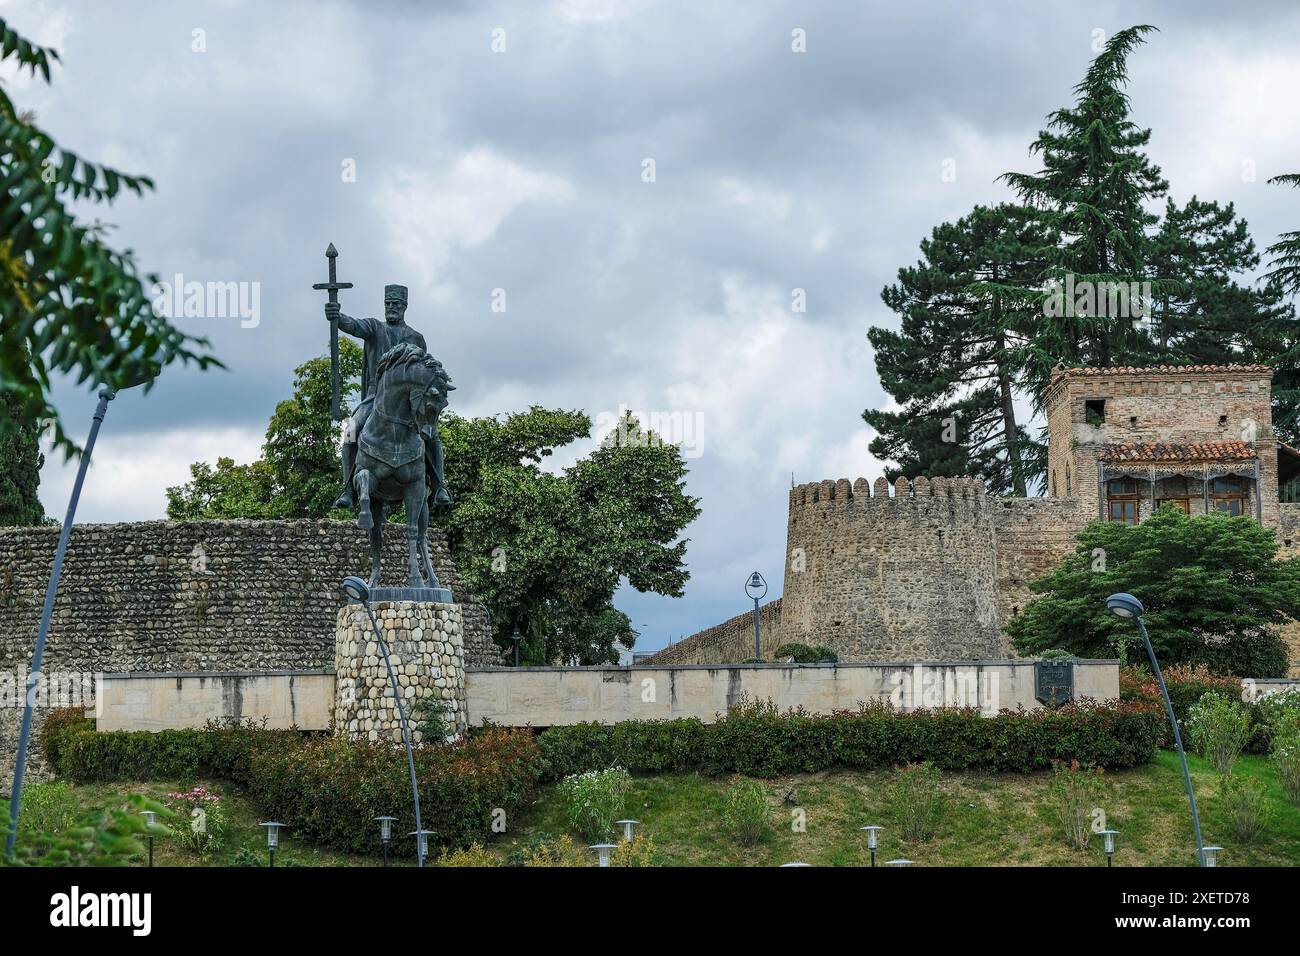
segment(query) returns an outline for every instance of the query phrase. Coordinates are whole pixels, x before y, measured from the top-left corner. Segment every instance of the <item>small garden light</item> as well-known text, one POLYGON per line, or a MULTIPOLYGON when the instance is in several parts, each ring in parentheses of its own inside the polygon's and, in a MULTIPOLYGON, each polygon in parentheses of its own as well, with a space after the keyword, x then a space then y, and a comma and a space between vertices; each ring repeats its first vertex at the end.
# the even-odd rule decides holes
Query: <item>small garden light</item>
POLYGON ((373 819, 380 823, 380 832, 383 851, 383 865, 388 866, 388 857, 389 845, 392 835, 392 824, 397 818, 393 816, 379 816, 373 819))
POLYGON ((1204 867, 1217 867, 1217 858, 1218 854, 1223 848, 1219 846, 1205 846, 1201 848, 1201 853, 1204 867))
POLYGON ((625 819, 616 821, 616 825, 622 825, 624 832, 624 837, 627 842, 631 843, 634 838, 634 827, 641 822, 637 820, 625 819))
POLYGON ((1146 649, 1151 666, 1165 704, 1167 717, 1180 760, 1191 816, 1200 865, 1205 866, 1213 865, 1206 862, 1205 851, 1194 790, 1178 724, 1162 673, 1143 619, 1144 607, 1138 598, 1125 592, 1111 594, 1106 600, 1106 605, 1111 612, 1122 619, 1133 619, 1146 649))
POLYGON ((885 828, 880 826, 872 825, 860 827, 859 830, 867 832, 868 843, 868 847, 870 851, 871 867, 876 867, 876 858, 878 846, 878 832, 885 828))
POLYGON ((598 867, 610 867, 610 851, 616 848, 616 844, 604 843, 589 846, 589 849, 596 850, 598 854, 598 867))
POLYGON ((280 828, 285 825, 279 822, 264 822, 259 825, 266 828, 266 835, 269 858, 269 867, 273 868, 274 862, 275 852, 278 846, 280 828))
POLYGON ((153 831, 157 824, 157 811, 140 811, 146 818, 148 853, 148 867, 153 868, 154 852, 154 836, 153 831))
POLYGON ((420 862, 419 865, 423 866, 428 854, 428 838, 434 831, 423 829, 419 829, 407 835, 417 837, 417 854, 420 862))
POLYGON ((1104 839, 1104 851, 1107 857, 1107 867, 1112 866, 1115 849, 1115 837, 1119 835, 1119 831, 1107 829, 1100 832, 1104 839))

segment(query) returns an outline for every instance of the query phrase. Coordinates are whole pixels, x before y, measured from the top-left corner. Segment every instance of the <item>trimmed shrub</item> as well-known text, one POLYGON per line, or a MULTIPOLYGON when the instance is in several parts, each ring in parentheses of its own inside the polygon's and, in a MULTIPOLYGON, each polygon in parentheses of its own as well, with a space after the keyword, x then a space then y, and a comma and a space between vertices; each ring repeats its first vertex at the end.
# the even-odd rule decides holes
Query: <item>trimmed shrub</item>
MULTIPOLYGON (((381 814, 396 815, 395 831, 402 834, 415 829, 409 774, 404 749, 385 743, 359 742, 290 730, 269 730, 248 722, 213 722, 203 729, 94 733, 92 721, 58 712, 46 719, 44 749, 58 773, 75 781, 226 779, 243 787, 261 812, 294 828, 295 834, 319 844, 354 853, 375 853, 378 843, 371 818, 381 814)), ((493 810, 518 808, 532 792, 544 769, 540 752, 531 732, 488 728, 453 746, 418 748, 416 758, 423 824, 435 846, 464 847, 489 833, 493 810)))
POLYGON ((791 658, 796 663, 838 663, 838 655, 834 650, 821 646, 812 646, 797 642, 788 642, 777 648, 774 653, 774 659, 781 662, 791 658))
POLYGON ((841 767, 875 769, 929 760, 942 770, 1032 771, 1050 769, 1053 761, 1064 760, 1111 768, 1133 767, 1151 760, 1165 722, 1163 711, 1141 700, 1103 704, 1083 700, 1055 710, 1006 711, 988 718, 973 709, 939 709, 897 713, 885 703, 873 702, 857 710, 817 716, 798 709, 783 712, 770 701, 743 703, 710 725, 696 720, 630 721, 610 726, 591 724, 549 728, 538 738, 550 778, 606 767, 616 762, 633 772, 700 771, 715 775, 737 774, 765 778, 841 767))

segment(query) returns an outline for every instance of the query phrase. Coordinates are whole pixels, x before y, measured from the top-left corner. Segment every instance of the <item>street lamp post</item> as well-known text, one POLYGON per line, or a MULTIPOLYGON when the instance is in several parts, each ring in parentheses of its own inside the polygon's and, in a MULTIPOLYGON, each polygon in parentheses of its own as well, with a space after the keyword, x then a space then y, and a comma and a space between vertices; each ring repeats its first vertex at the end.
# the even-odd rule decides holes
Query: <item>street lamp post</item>
POLYGON ((745 589, 746 593, 754 602, 753 618, 754 624, 754 658, 761 660, 762 656, 761 649, 761 631, 759 602, 766 595, 768 588, 766 581, 758 571, 754 571, 746 582, 745 589))
POLYGON ((522 636, 518 624, 514 624, 511 638, 513 645, 514 661, 514 665, 517 669, 520 665, 520 647, 522 636))
POLYGON ((1207 862, 1206 851, 1203 840, 1197 806, 1192 782, 1178 724, 1166 686, 1143 619, 1144 608, 1140 601, 1131 594, 1120 592, 1107 597, 1107 607, 1117 616, 1124 619, 1133 619, 1144 644, 1163 699, 1180 761, 1189 804, 1200 866, 1214 865, 1207 862))
MULTIPOLYGON (((11 857, 14 853, 18 828, 20 802, 32 726, 34 703, 41 677, 41 668, 60 577, 73 525, 75 514, 97 436, 106 414, 108 404, 116 396, 116 390, 105 387, 100 390, 97 405, 80 463, 58 542, 46 594, 31 665, 26 684, 26 697, 17 750, 13 784, 10 797, 10 815, 5 847, 6 856, 11 857)), ((148 382, 149 377, 143 377, 122 386, 128 388, 148 382)))
MULTIPOLYGON (((361 603, 370 621, 383 657, 399 716, 407 757, 413 796, 416 833, 423 833, 417 780, 410 732, 399 686, 390 661, 389 650, 369 604, 369 588, 365 581, 355 576, 347 576, 341 586, 349 598, 361 603)), ((417 843, 417 858, 419 867, 424 867, 426 842, 421 838, 417 843)))

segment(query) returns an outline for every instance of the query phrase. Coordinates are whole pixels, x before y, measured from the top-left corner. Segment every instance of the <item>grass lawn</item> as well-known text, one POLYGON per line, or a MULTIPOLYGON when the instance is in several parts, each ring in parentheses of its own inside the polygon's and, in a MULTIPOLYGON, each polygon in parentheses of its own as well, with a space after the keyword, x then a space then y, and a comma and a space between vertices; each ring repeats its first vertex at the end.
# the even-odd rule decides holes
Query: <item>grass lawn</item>
MULTIPOLYGON (((867 865, 866 837, 855 828, 868 824, 884 825, 878 861, 904 856, 922 866, 1105 866, 1098 837, 1087 852, 1074 852, 1066 844, 1049 801, 1050 774, 945 774, 942 780, 948 806, 931 841, 902 843, 889 806, 889 772, 840 771, 767 780, 774 827, 757 846, 742 847, 724 828, 722 807, 729 780, 695 775, 664 775, 636 779, 626 807, 628 815, 640 820, 651 835, 662 865, 774 866, 794 860, 820 866, 867 865), (804 811, 805 832, 792 832, 794 810, 804 811), (793 787, 796 803, 783 803, 783 796, 793 787)), ((1121 831, 1116 866, 1193 865, 1196 857, 1177 755, 1163 750, 1154 762, 1142 768, 1105 774, 1106 825, 1121 831)), ((1253 844, 1241 845, 1231 836, 1217 793, 1217 774, 1199 758, 1190 758, 1206 842, 1225 846, 1221 866, 1300 866, 1300 809, 1286 802, 1271 763, 1263 757, 1240 758, 1234 773, 1258 779, 1265 785, 1271 817, 1263 834, 1253 844)), ((260 815, 232 785, 205 782, 220 797, 229 827, 225 845, 204 861, 165 837, 157 841, 155 859, 159 866, 232 865, 242 850, 265 862, 266 853, 260 815)), ((554 787, 545 787, 533 804, 510 821, 510 832, 492 840, 487 847, 502 860, 543 836, 569 834, 563 804, 554 787)), ((302 844, 290 830, 282 832, 277 862, 319 866, 376 865, 379 857, 359 857, 302 844)), ((134 792, 162 800, 179 783, 73 785, 74 802, 83 807, 110 803, 134 792)))

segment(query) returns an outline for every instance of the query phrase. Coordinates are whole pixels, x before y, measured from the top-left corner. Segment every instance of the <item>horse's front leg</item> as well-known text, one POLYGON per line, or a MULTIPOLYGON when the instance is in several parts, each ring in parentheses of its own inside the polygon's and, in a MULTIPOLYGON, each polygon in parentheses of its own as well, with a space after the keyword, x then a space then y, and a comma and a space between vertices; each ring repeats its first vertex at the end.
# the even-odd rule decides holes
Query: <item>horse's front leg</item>
POLYGON ((369 578, 369 586, 373 588, 379 586, 381 565, 382 547, 382 530, 386 519, 385 512, 385 502, 381 499, 376 499, 374 504, 375 512, 375 521, 369 532, 369 536, 371 556, 371 570, 369 578))
POLYGON ((427 491, 423 473, 423 461, 418 461, 417 465, 419 476, 404 488, 404 504, 406 512, 406 529, 408 548, 408 587, 422 587, 426 585, 419 566, 419 551, 420 517, 426 502, 427 491))
POLYGON ((431 563, 428 550, 428 539, 429 507, 427 497, 422 506, 418 530, 418 540, 421 563, 428 586, 435 588, 441 586, 431 563))

